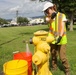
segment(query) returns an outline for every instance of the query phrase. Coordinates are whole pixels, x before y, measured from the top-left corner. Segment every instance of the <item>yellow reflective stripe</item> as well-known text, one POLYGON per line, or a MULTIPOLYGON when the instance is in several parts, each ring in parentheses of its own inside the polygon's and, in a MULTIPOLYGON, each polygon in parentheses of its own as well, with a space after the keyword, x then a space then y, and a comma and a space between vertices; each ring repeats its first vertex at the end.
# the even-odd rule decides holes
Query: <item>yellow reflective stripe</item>
MULTIPOLYGON (((62 28, 61 26, 62 20, 64 16, 64 14, 58 12, 58 13, 54 21, 51 23, 49 31, 50 33, 56 36, 59 36, 60 33, 62 28)), ((66 27, 64 27, 64 34, 66 31, 66 27)))
MULTIPOLYGON (((55 19, 50 25, 51 28, 50 28, 48 36, 53 36, 54 38, 56 33, 57 37, 59 35, 58 26, 58 20, 59 14, 62 14, 62 20, 64 16, 65 18, 65 15, 61 13, 59 13, 58 12, 56 21, 57 25, 56 23, 57 27, 56 26, 57 29, 55 31, 55 19), (52 29, 52 30, 51 31, 51 29, 52 29)), ((63 44, 66 44, 67 42, 66 31, 66 27, 64 27, 64 32, 62 36, 62 39, 58 45, 61 44, 59 45, 63 44)), ((55 44, 55 40, 54 42, 51 43, 54 44, 55 44)), ((59 19, 59 21, 60 21, 60 20, 59 19)), ((64 26, 65 26, 65 25, 64 24, 64 26)))
POLYGON ((62 29, 62 25, 60 24, 62 24, 62 20, 63 16, 60 12, 58 15, 58 31, 60 36, 60 34, 62 29))
POLYGON ((57 17, 56 15, 55 22, 55 32, 59 31, 58 30, 57 18, 57 17))

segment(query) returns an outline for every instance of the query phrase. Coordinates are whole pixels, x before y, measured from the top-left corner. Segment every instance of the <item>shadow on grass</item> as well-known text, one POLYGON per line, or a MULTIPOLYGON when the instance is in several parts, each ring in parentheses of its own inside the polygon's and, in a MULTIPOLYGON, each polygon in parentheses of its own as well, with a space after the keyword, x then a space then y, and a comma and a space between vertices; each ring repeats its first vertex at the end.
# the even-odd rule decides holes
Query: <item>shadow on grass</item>
POLYGON ((18 39, 20 37, 16 37, 16 38, 10 40, 0 44, 0 46, 1 46, 8 43, 12 42, 14 40, 18 39))
POLYGON ((76 30, 76 28, 74 28, 72 29, 76 30))
POLYGON ((18 35, 22 35, 21 36, 33 34, 33 32, 26 32, 18 34, 18 35))
MULTIPOLYGON (((58 69, 64 72, 64 68, 60 60, 57 60, 57 69, 58 69)), ((49 68, 51 71, 52 67, 52 62, 50 57, 49 62, 49 68)))
MULTIPOLYGON (((5 44, 9 43, 25 35, 31 35, 35 32, 31 32, 29 29, 30 32, 28 32, 17 34, 21 36, 19 37, 17 37, 8 41, 1 43, 0 46, 4 45, 5 44)), ((43 30, 48 31, 48 29, 40 29, 43 30)), ((37 31, 38 31, 38 30, 37 29, 37 31)))
POLYGON ((33 34, 31 33, 27 33, 29 32, 25 33, 21 33, 17 35, 21 35, 20 36, 15 38, 2 43, 0 45, 1 46, 5 44, 9 43, 25 35, 33 34))
POLYGON ((59 69, 62 71, 65 71, 63 65, 60 60, 58 60, 58 64, 57 64, 59 69))
POLYGON ((39 29, 32 32, 29 30, 31 32, 26 32, 18 34, 22 36, 26 35, 30 35, 34 34, 34 32, 41 30, 48 31, 48 28, 44 28, 46 29, 39 29))

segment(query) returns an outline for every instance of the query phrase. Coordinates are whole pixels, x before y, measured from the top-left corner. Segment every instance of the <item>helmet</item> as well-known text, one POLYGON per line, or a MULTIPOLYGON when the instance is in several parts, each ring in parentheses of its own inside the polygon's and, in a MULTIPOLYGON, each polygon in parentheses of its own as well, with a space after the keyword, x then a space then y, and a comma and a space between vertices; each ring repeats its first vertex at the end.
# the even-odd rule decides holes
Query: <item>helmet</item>
POLYGON ((54 4, 50 2, 47 2, 44 6, 42 11, 44 11, 50 7, 54 6, 54 4))

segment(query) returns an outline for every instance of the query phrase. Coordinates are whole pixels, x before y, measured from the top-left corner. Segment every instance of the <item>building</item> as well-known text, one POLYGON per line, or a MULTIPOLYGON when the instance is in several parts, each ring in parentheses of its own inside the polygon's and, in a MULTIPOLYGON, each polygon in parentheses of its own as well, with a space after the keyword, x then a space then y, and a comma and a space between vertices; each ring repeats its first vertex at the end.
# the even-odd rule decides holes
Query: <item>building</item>
POLYGON ((30 25, 34 25, 43 24, 44 23, 44 19, 42 18, 33 18, 35 19, 31 19, 29 22, 30 25))

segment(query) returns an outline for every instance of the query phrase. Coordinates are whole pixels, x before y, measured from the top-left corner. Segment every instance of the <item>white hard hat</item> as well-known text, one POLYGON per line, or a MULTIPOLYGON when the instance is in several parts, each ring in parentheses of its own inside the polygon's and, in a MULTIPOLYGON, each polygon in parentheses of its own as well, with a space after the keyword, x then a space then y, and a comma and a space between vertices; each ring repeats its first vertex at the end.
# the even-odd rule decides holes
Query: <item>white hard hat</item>
POLYGON ((44 6, 42 11, 44 11, 50 7, 53 7, 55 5, 53 3, 49 2, 47 2, 44 6))

